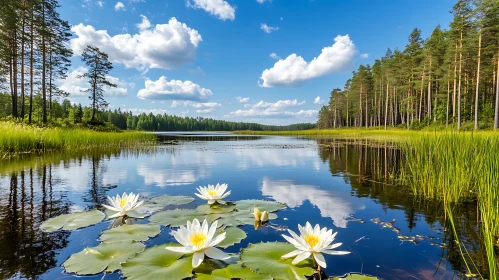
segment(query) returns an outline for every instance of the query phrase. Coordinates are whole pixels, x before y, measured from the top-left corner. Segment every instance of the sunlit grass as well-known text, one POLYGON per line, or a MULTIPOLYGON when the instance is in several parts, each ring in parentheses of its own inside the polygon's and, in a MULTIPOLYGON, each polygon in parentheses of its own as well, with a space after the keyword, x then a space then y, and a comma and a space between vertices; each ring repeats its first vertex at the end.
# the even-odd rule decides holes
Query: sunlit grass
POLYGON ((154 139, 154 135, 141 132, 98 132, 86 129, 43 128, 10 122, 0 122, 0 155, 4 156, 9 155, 22 153, 41 152, 65 149, 71 150, 110 147, 133 147, 154 139))

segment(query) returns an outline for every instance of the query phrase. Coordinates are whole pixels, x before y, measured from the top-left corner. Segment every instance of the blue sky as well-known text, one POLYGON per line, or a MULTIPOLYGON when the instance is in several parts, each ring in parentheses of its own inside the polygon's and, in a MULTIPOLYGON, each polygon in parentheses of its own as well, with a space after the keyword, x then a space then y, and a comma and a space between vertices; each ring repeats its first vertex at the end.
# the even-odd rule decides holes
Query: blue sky
POLYGON ((413 28, 418 27, 426 38, 439 23, 445 29, 452 18, 450 12, 455 0, 352 0, 348 1, 324 0, 115 0, 60 0, 60 14, 71 24, 74 35, 70 45, 74 52, 73 63, 68 79, 59 82, 62 88, 72 93, 71 101, 89 104, 88 98, 80 95, 80 90, 86 87, 85 81, 75 78, 86 70, 79 55, 86 45, 93 45, 108 53, 114 67, 109 77, 119 88, 107 90, 106 97, 112 108, 120 108, 137 114, 143 112, 163 113, 269 124, 285 124, 315 121, 322 102, 327 102, 331 89, 342 86, 359 64, 371 64, 385 53, 388 47, 403 49, 413 28))

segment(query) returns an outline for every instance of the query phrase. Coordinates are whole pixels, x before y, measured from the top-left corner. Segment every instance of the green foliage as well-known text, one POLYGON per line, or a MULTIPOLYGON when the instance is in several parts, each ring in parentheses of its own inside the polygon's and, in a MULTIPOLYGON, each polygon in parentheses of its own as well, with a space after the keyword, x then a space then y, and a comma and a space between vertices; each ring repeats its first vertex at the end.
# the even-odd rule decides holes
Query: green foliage
POLYGON ((69 214, 62 215, 49 219, 45 221, 40 225, 40 229, 46 232, 51 232, 56 231, 60 229, 67 230, 73 230, 90 226, 100 222, 105 218, 105 214, 97 210, 93 210, 88 212, 80 212, 69 214))
POLYGON ((240 263, 236 264, 232 264, 222 269, 213 270, 212 274, 196 274, 196 279, 203 280, 224 280, 228 279, 257 280, 273 280, 269 275, 259 274, 251 271, 251 270, 240 263))
MULTIPOLYGON (((149 248, 134 258, 129 260, 124 264, 122 266, 123 275, 130 280, 140 280, 159 279, 172 280, 183 279, 192 276, 192 268, 191 259, 189 258, 180 259, 184 254, 171 251, 164 248, 168 245, 160 245, 149 248)), ((170 247, 172 244, 168 244, 170 247)))
POLYGON ((244 264, 253 271, 262 274, 266 274, 271 276, 276 279, 301 279, 306 280, 306 276, 311 276, 317 272, 312 267, 312 261, 310 258, 303 261, 296 265, 292 265, 292 258, 285 260, 280 257, 297 249, 294 246, 288 243, 278 242, 268 242, 266 243, 250 244, 250 246, 242 251, 241 258, 244 264))
POLYGON ((127 241, 146 241, 150 238, 154 237, 160 233, 160 226, 156 225, 139 224, 129 225, 126 224, 106 231, 102 233, 99 239, 106 243, 120 242, 127 241))
POLYGON ((43 128, 10 122, 0 122, 0 129, 3 133, 0 136, 0 152, 9 153, 36 152, 41 152, 53 150, 68 149, 74 150, 77 149, 85 149, 101 147, 128 147, 137 146, 147 141, 151 141, 155 139, 154 135, 137 132, 126 132, 122 133, 108 132, 97 132, 87 129, 79 129, 73 128, 69 129, 61 128, 43 128))
POLYGON ((63 265, 67 273, 76 273, 80 275, 90 275, 99 273, 105 270, 108 272, 113 272, 121 268, 121 264, 125 262, 130 258, 134 257, 138 253, 144 251, 145 246, 141 243, 115 242, 117 243, 104 243, 92 248, 87 248, 80 252, 72 255, 63 264, 63 265))

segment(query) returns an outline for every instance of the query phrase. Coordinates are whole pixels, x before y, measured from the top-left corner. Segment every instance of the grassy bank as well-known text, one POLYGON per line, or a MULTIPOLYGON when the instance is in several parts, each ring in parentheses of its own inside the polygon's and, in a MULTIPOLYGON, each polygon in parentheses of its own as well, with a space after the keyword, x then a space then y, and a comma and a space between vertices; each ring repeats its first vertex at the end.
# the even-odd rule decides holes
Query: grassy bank
MULTIPOLYGON (((409 186, 415 195, 425 199, 437 200, 441 202, 450 225, 448 231, 458 238, 455 225, 460 222, 460 218, 457 214, 459 208, 465 203, 475 203, 477 207, 477 219, 480 226, 477 230, 477 234, 483 242, 480 247, 486 252, 488 267, 488 275, 478 275, 485 278, 498 279, 499 267, 498 253, 499 249, 499 132, 491 131, 466 132, 444 131, 414 131, 398 129, 379 130, 375 129, 337 129, 319 130, 311 130, 272 132, 250 131, 236 132, 243 134, 303 136, 317 138, 352 139, 368 139, 378 141, 391 141, 401 148, 403 155, 403 163, 401 173, 397 177, 402 183, 409 186)), ((478 272, 467 250, 466 245, 458 241, 459 249, 471 275, 478 272)))
POLYGON ((67 128, 43 128, 8 122, 0 122, 0 153, 3 157, 20 153, 33 153, 64 149, 71 150, 112 147, 131 147, 136 146, 147 141, 152 141, 156 136, 141 132, 97 132, 89 129, 67 128))

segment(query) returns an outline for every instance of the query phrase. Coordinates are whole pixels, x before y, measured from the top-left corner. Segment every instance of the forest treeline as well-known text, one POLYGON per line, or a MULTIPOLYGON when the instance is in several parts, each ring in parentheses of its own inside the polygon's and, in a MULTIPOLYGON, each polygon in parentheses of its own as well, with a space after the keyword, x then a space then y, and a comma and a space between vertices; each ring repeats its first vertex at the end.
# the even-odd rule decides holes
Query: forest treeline
POLYGON ((437 26, 429 38, 423 39, 420 30, 416 28, 410 34, 404 50, 388 50, 382 58, 376 59, 373 65, 362 65, 355 71, 342 89, 336 88, 332 90, 329 103, 320 109, 317 124, 319 128, 335 128, 347 126, 362 127, 387 126, 418 129, 424 126, 437 125, 452 126, 460 130, 465 122, 471 122, 474 129, 492 126, 499 129, 499 0, 459 0, 452 8, 453 19, 447 30, 437 26))
MULTIPOLYGON (((101 121, 113 125, 110 127, 124 130, 165 131, 231 131, 244 130, 267 131, 305 130, 315 128, 315 124, 307 123, 292 124, 284 126, 274 125, 264 125, 256 123, 234 122, 204 118, 181 117, 167 114, 160 115, 142 113, 138 115, 134 115, 129 111, 118 109, 114 110, 104 109, 96 112, 96 118, 101 121)), ((51 125, 70 127, 73 126, 80 126, 91 123, 93 112, 93 108, 89 106, 83 106, 80 104, 72 104, 69 100, 65 99, 60 103, 56 100, 52 100, 51 112, 49 120, 51 125)), ((11 113, 10 94, 0 94, 0 119, 10 117, 11 113)), ((34 108, 33 115, 33 120, 41 120, 43 115, 42 106, 42 96, 36 95, 33 99, 34 108)))
POLYGON ((45 125, 60 125, 67 126, 83 124, 95 126, 106 122, 120 129, 157 131, 204 130, 221 130, 225 131, 244 130, 299 130, 315 128, 315 124, 297 124, 286 126, 275 126, 252 123, 231 122, 206 118, 197 118, 147 114, 134 115, 130 112, 106 109, 108 104, 104 99, 104 86, 116 87, 105 76, 113 67, 107 60, 107 54, 92 46, 87 46, 82 56, 83 61, 91 71, 78 78, 89 79, 89 87, 85 92, 89 94, 91 106, 72 105, 66 98, 69 94, 58 87, 57 80, 66 78, 71 63, 72 51, 69 47, 69 41, 72 35, 69 23, 61 18, 57 10, 59 5, 57 0, 2 0, 0 7, 0 117, 9 117, 21 122, 45 125))

